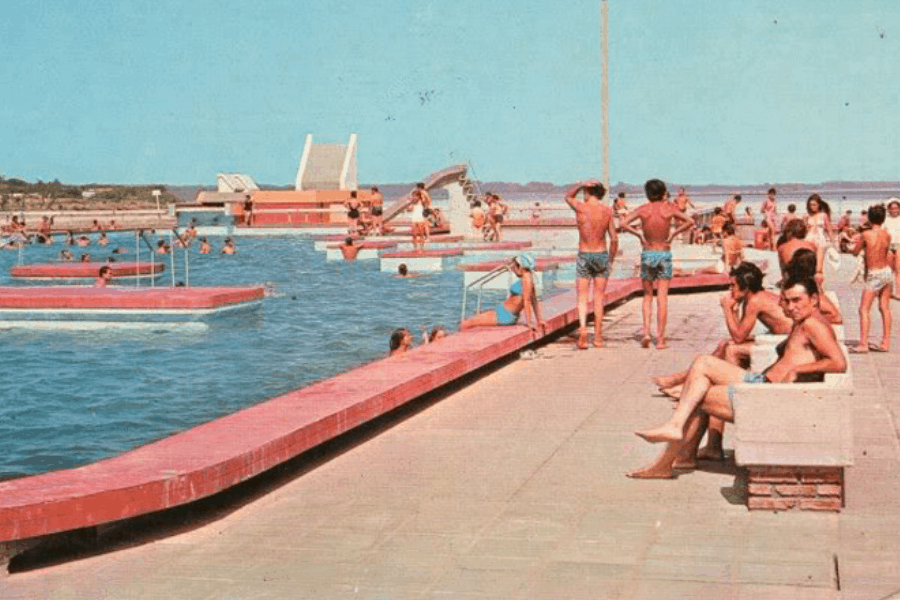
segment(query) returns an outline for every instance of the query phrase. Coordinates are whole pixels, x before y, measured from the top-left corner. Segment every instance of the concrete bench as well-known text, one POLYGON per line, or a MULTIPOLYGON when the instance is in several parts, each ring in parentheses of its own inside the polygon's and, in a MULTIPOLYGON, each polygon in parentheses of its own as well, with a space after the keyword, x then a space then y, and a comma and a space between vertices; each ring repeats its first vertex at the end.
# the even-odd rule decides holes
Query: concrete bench
MULTIPOLYGON (((822 383, 764 384, 739 384, 734 386, 733 408, 735 416, 733 434, 736 464, 748 470, 748 508, 774 511, 794 509, 840 511, 844 504, 844 469, 853 464, 852 403, 853 390, 851 365, 847 348, 842 342, 840 346, 848 365, 845 374, 826 374, 822 383)), ((783 335, 761 335, 756 337, 751 354, 751 368, 761 370, 777 360, 776 345, 788 337, 783 335)), ((839 341, 844 339, 844 327, 837 324, 834 328, 839 341)))

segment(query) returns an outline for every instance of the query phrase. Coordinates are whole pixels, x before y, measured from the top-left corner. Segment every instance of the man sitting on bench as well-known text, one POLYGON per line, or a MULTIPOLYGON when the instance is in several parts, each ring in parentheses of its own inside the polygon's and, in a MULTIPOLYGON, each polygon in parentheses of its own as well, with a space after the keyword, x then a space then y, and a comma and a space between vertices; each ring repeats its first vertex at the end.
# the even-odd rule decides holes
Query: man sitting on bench
MULTIPOLYGON (((730 336, 719 343, 712 356, 741 367, 748 366, 753 342, 751 333, 757 321, 763 324, 771 334, 789 334, 793 323, 785 314, 780 305, 780 297, 776 294, 763 289, 764 275, 758 266, 749 262, 742 262, 730 272, 730 291, 719 299, 730 336)), ((709 436, 707 446, 697 454, 696 458, 711 460, 722 460, 724 456, 722 445, 724 422, 714 417, 709 421, 709 436)), ((659 386, 661 392, 676 399, 680 397, 688 371, 651 378, 659 386)))
POLYGON ((818 310, 818 289, 814 279, 787 279, 783 285, 781 296, 783 311, 793 320, 793 326, 786 340, 778 346, 778 360, 761 373, 750 372, 713 356, 699 356, 689 369, 679 404, 670 420, 656 428, 635 433, 649 442, 668 442, 667 448, 649 467, 626 474, 634 478, 672 478, 686 448, 690 448, 703 420, 708 416, 714 416, 728 422, 733 422, 733 397, 735 384, 797 383, 824 381, 824 373, 842 373, 846 371, 847 364, 832 327, 818 310))

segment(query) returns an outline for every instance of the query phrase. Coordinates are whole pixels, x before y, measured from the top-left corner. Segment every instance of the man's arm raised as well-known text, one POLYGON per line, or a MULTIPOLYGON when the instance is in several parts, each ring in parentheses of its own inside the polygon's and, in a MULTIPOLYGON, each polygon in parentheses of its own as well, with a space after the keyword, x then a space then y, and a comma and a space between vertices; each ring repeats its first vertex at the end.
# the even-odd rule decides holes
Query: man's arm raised
POLYGON ((577 210, 576 196, 578 193, 584 186, 582 183, 575 184, 566 191, 565 198, 566 203, 574 210, 577 210))

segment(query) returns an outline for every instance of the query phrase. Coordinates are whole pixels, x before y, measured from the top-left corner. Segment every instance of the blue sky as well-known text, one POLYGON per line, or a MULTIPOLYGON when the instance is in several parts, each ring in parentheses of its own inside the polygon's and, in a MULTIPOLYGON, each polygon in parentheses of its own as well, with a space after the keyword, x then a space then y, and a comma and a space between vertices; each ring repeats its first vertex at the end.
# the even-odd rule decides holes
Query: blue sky
MULTIPOLYGON (((292 184, 306 133, 331 142, 358 133, 360 182, 407 182, 468 158, 482 180, 567 182, 600 174, 600 2, 575 0, 557 5, 526 1, 401 2, 162 0, 155 2, 49 0, 6 7, 0 26, 0 172, 3 176, 72 182, 212 184, 218 171, 241 171, 270 184, 292 184)), ((611 0, 610 4, 611 180, 638 183, 652 176, 680 183, 749 183, 900 179, 900 4, 892 0, 841 2, 611 0)))

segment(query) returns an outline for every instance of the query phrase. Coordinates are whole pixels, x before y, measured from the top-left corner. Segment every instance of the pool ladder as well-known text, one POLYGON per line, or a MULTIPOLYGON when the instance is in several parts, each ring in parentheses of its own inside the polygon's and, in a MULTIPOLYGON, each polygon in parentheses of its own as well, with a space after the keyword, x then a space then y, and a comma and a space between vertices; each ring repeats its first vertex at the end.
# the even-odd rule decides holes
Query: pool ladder
POLYGON ((478 293, 476 314, 481 311, 482 298, 484 286, 491 281, 509 271, 509 267, 505 264, 486 273, 474 281, 464 287, 462 303, 461 318, 460 322, 465 320, 467 304, 467 298, 469 289, 478 285, 478 293))

